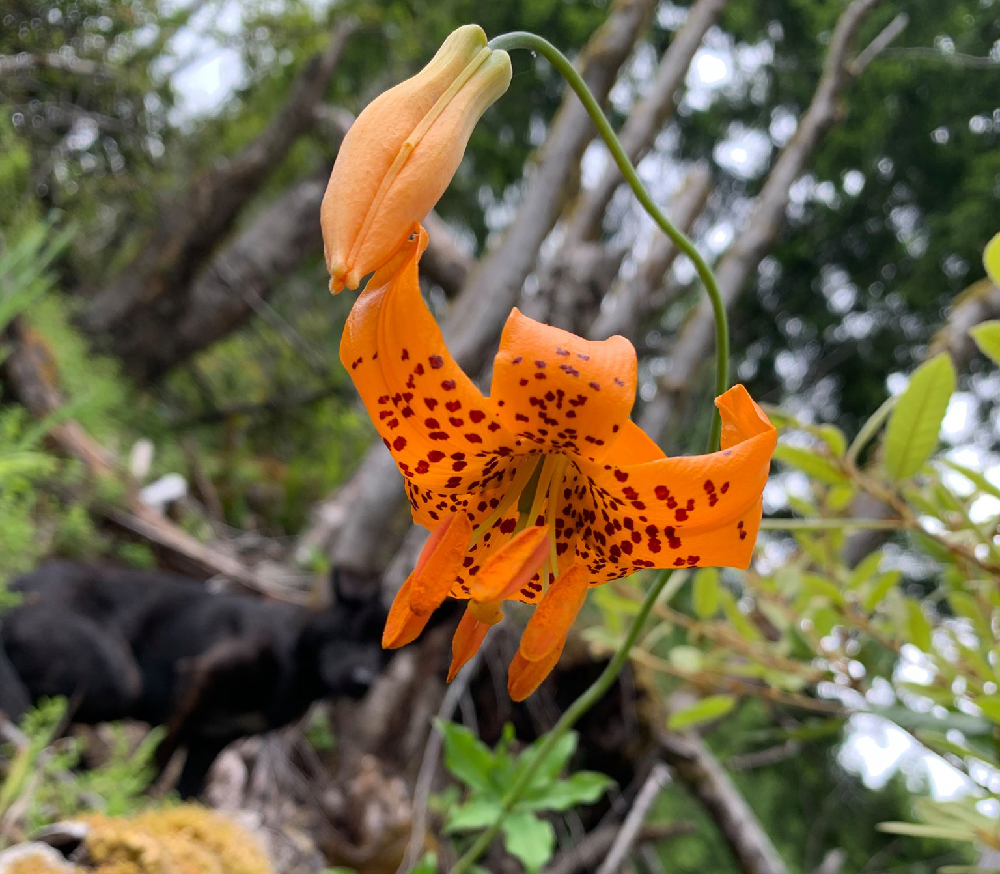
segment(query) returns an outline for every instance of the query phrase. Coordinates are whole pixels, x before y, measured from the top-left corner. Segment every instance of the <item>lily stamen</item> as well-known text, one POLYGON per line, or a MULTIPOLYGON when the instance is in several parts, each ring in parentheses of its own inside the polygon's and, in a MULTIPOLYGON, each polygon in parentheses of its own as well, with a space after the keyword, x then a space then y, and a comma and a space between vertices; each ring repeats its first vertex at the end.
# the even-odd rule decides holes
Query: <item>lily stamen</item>
POLYGON ((495 523, 505 515, 512 505, 519 501, 523 492, 535 473, 540 459, 536 457, 518 468, 511 483, 496 509, 474 529, 471 540, 470 545, 475 545, 482 537, 488 531, 493 527, 495 523))

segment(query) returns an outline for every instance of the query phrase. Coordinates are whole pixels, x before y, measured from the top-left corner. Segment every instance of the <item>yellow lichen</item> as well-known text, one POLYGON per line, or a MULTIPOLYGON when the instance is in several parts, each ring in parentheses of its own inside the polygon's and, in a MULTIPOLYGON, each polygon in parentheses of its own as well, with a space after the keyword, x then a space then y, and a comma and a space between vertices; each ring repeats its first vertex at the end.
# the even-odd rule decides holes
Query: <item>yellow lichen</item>
POLYGON ((146 812, 128 819, 110 818, 98 815, 84 818, 91 828, 85 843, 91 858, 98 863, 97 874, 272 874, 272 870, 259 843, 242 827, 233 821, 206 808, 194 805, 182 805, 177 807, 146 812))
POLYGON ((69 869, 64 865, 58 866, 46 858, 42 853, 22 856, 4 869, 4 874, 65 874, 69 871, 74 872, 78 869, 69 869))
POLYGON ((69 869, 53 867, 38 855, 17 860, 5 874, 64 874, 68 870, 80 874, 274 874, 265 852, 256 839, 236 822, 209 809, 195 805, 183 805, 175 807, 149 811, 130 817, 112 817, 96 814, 80 818, 90 827, 84 841, 88 865, 69 869))

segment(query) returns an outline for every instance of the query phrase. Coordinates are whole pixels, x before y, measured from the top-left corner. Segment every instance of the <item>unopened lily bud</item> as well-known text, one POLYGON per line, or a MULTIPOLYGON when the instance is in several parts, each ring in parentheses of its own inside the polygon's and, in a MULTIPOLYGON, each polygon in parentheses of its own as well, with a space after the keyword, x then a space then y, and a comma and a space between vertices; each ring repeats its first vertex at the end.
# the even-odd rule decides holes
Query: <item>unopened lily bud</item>
POLYGON ((363 277, 384 265, 407 239, 415 223, 423 219, 443 193, 459 165, 473 127, 485 111, 509 86, 512 71, 507 52, 489 49, 484 31, 474 24, 454 30, 422 72, 382 94, 364 109, 344 138, 322 203, 321 216, 326 261, 331 274, 330 291, 337 293, 346 287, 355 289, 363 277))

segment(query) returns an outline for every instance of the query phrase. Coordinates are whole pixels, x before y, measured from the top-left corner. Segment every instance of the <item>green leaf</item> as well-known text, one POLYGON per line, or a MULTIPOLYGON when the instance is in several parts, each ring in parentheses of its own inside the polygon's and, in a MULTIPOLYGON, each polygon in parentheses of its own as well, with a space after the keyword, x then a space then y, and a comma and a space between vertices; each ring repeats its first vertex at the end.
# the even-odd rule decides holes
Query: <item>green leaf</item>
POLYGON ((996 285, 1000 286, 1000 232, 990 240, 985 249, 983 257, 983 262, 987 273, 992 282, 996 285))
MULTIPOLYGON (((978 488, 981 492, 991 495, 996 498, 1000 499, 1000 487, 994 484, 983 474, 973 469, 958 463, 950 459, 944 458, 942 460, 945 465, 964 476, 978 488)), ((1000 322, 996 323, 1000 326, 1000 322)))
POLYGON ((924 652, 930 652, 932 644, 930 625, 923 611, 920 603, 909 598, 906 603, 907 613, 907 628, 909 641, 924 652))
POLYGON ((734 696, 728 695, 713 695, 705 698, 688 707, 670 714, 667 721, 668 728, 678 730, 715 719, 729 712, 735 706, 736 700, 734 696))
POLYGON ((742 637, 749 641, 761 640, 762 636, 742 611, 731 592, 726 589, 720 589, 720 598, 723 609, 729 622, 742 637))
POLYGON ((719 586, 719 573, 717 568, 703 568, 698 571, 694 577, 692 598, 694 611, 699 618, 704 619, 711 618, 718 610, 720 605, 719 586))
POLYGON ((831 485, 840 485, 848 481, 845 473, 836 465, 814 450, 803 447, 780 444, 775 450, 773 455, 774 459, 787 465, 798 469, 813 478, 831 485))
POLYGON ((529 874, 535 874, 551 859, 555 845, 555 834, 551 823, 538 818, 528 811, 518 811, 509 815, 503 823, 504 843, 507 851, 520 860, 529 874))
POLYGON ((988 357, 996 364, 1000 364, 1000 321, 996 320, 983 322, 970 329, 969 333, 982 353, 988 357))
POLYGON ((449 833, 460 831, 480 829, 492 825, 499 817, 501 810, 500 800, 495 798, 475 798, 456 807, 449 813, 444 830, 449 833))
POLYGON ((872 579, 878 573, 882 558, 882 553, 879 551, 875 551, 864 557, 854 568, 852 572, 849 585, 851 589, 855 589, 872 579))
POLYGON ((701 651, 695 647, 687 645, 678 645, 671 648, 668 655, 668 659, 672 665, 681 670, 687 672, 696 672, 701 669, 703 662, 703 655, 701 651))
POLYGON ((973 699, 974 702, 984 714, 996 723, 1000 724, 1000 696, 994 695, 990 696, 986 696, 973 699))
POLYGON ((962 840, 963 836, 959 834, 952 828, 901 822, 881 822, 876 827, 878 831, 914 837, 935 838, 946 840, 962 840))
POLYGON ((434 853, 427 853, 411 871, 410 874, 438 874, 437 858, 434 853))
POLYGON ((497 792, 490 778, 494 762, 494 757, 490 750, 465 727, 451 722, 437 721, 437 727, 442 732, 444 740, 444 762, 450 773, 477 792, 494 796, 497 792))
POLYGON ((526 809, 538 810, 565 811, 579 804, 588 804, 597 801, 606 790, 615 782, 605 775, 597 772, 580 771, 563 780, 556 781, 536 792, 527 796, 520 806, 526 809))
POLYGON ((937 444, 941 425, 951 396, 955 387, 955 371, 948 353, 941 353, 920 366, 913 374, 907 388, 896 403, 888 423, 883 444, 884 452, 883 464, 888 474, 895 479, 903 479, 916 473, 931 456, 937 444))
POLYGON ((902 577, 901 571, 897 570, 892 570, 880 576, 878 580, 872 587, 862 600, 862 605, 866 611, 870 611, 879 605, 889 592, 898 584, 902 577))
POLYGON ((812 594, 826 599, 836 604, 844 604, 844 599, 840 587, 836 584, 817 574, 808 573, 803 575, 801 581, 803 589, 812 594))
MULTIPOLYGON (((548 754, 535 768, 535 778, 532 782, 532 786, 539 782, 538 777, 547 782, 558 776, 567 766, 577 747, 578 734, 573 731, 569 731, 560 737, 548 754)), ((520 757, 519 764, 525 764, 533 760, 535 751, 544 740, 544 736, 531 745, 520 757)))
POLYGON ((843 432, 835 426, 830 424, 824 424, 817 429, 817 433, 837 456, 843 456, 847 448, 847 439, 843 432))
POLYGON ((988 642, 992 640, 992 618, 989 610, 985 609, 973 596, 965 592, 954 591, 947 594, 948 601, 955 612, 970 621, 976 634, 982 642, 988 642))

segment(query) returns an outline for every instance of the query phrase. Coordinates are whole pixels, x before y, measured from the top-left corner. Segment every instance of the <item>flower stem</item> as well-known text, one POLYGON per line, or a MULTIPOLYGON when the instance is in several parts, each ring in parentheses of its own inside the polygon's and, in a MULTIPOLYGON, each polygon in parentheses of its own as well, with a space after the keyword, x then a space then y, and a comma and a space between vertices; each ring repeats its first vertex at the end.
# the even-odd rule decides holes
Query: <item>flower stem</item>
MULTIPOLYGON (((568 59, 554 46, 543 38, 530 32, 515 31, 498 36, 489 42, 489 48, 496 50, 524 49, 541 54, 553 65, 579 97, 602 137, 622 175, 645 210, 678 249, 691 260, 709 296, 714 316, 716 339, 716 394, 721 396, 729 387, 729 331, 725 306, 713 272, 690 239, 680 230, 674 226, 656 204, 640 179, 611 125, 584 81, 568 59)), ((718 447, 721 430, 721 419, 717 411, 714 416, 710 451, 718 447)))
POLYGON ((506 816, 512 811, 531 782, 537 768, 546 758, 562 737, 605 694, 619 674, 647 618, 673 571, 668 569, 661 572, 648 591, 625 637, 612 658, 596 680, 565 712, 549 732, 531 760, 504 796, 497 819, 492 825, 480 834, 470 848, 459 858, 448 874, 466 874, 489 846, 498 833, 506 816))

